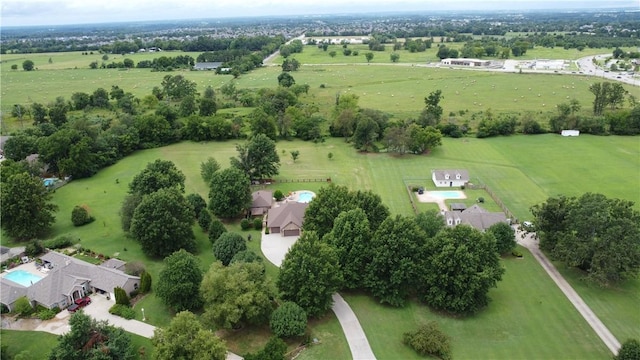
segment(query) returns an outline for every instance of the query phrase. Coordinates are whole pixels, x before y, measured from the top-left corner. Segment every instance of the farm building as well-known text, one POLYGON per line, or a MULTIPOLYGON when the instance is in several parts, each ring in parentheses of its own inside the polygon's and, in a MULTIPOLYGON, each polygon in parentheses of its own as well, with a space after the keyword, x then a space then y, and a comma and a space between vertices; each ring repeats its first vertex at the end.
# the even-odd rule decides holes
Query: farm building
POLYGON ((459 170, 454 169, 450 170, 432 170, 432 181, 436 187, 457 187, 462 186, 469 182, 470 178, 467 170, 459 170))
POLYGON ((480 67, 490 66, 491 61, 487 60, 474 59, 468 58, 448 58, 440 60, 442 65, 455 66, 480 67))
POLYGON ((579 130, 562 130, 561 135, 566 137, 579 136, 580 132, 579 130))
POLYGON ((215 70, 222 65, 222 62, 199 62, 194 65, 193 70, 215 70))

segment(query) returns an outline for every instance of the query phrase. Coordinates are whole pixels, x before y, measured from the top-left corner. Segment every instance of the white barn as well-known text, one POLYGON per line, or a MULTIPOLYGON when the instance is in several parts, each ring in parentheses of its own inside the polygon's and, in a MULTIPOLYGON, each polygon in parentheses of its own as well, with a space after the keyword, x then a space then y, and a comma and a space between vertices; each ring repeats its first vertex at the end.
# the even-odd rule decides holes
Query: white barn
POLYGON ((432 170, 432 178, 433 182, 436 187, 459 187, 464 185, 469 182, 470 178, 467 170, 455 169, 450 169, 448 170, 432 170))
POLYGON ((561 135, 567 137, 575 136, 579 136, 580 132, 579 130, 562 130, 561 135))

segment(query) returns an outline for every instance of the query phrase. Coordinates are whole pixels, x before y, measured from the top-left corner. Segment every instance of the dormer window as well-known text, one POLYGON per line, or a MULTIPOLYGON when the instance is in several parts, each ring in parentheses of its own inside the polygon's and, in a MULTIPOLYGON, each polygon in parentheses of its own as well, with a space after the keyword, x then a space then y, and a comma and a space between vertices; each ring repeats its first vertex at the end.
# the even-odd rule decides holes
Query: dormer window
POLYGON ((460 180, 461 179, 461 175, 460 174, 456 174, 456 179, 460 180))
POLYGON ((453 222, 451 218, 449 218, 448 220, 447 218, 447 222, 449 226, 453 225, 453 222))
POLYGON ((462 222, 461 221, 458 217, 455 221, 456 225, 458 225, 462 222))
POLYGON ((450 177, 450 175, 449 174, 445 174, 445 179, 447 179, 447 181, 450 177))

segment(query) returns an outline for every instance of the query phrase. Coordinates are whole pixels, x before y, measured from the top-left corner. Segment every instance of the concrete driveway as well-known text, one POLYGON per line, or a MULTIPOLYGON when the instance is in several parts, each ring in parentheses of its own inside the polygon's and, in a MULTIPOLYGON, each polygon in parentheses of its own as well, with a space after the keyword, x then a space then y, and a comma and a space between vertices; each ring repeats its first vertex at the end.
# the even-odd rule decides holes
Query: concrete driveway
POLYGON ((109 308, 113 306, 115 302, 107 300, 105 296, 97 294, 91 295, 92 303, 84 308, 84 313, 97 320, 105 320, 110 324, 124 329, 129 332, 148 338, 153 338, 155 327, 141 321, 135 320, 128 320, 118 316, 113 315, 109 313, 109 308))
POLYGON ((261 249, 265 257, 272 263, 278 267, 280 267, 285 256, 293 244, 298 240, 299 236, 290 236, 284 237, 279 234, 265 234, 263 232, 261 240, 261 249))

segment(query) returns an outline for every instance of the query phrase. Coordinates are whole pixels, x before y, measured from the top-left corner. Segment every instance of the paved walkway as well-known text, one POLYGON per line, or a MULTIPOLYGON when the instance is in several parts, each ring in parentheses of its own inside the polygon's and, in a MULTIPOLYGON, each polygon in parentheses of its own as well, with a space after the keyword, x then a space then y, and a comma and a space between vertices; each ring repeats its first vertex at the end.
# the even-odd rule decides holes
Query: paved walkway
POLYGON ((534 238, 532 234, 528 234, 523 238, 521 233, 516 228, 516 234, 519 244, 527 248, 573 305, 598 335, 614 355, 618 354, 621 344, 601 321, 584 301, 558 271, 555 267, 540 250, 538 245, 538 240, 534 238))
MULTIPOLYGON (((349 346, 353 360, 369 360, 376 359, 364 332, 355 314, 343 298, 337 293, 333 295, 334 304, 332 308, 342 328, 349 346)), ((261 249, 266 258, 275 265, 279 267, 289 249, 298 237, 282 237, 276 234, 265 235, 264 232, 261 239, 261 249)))

